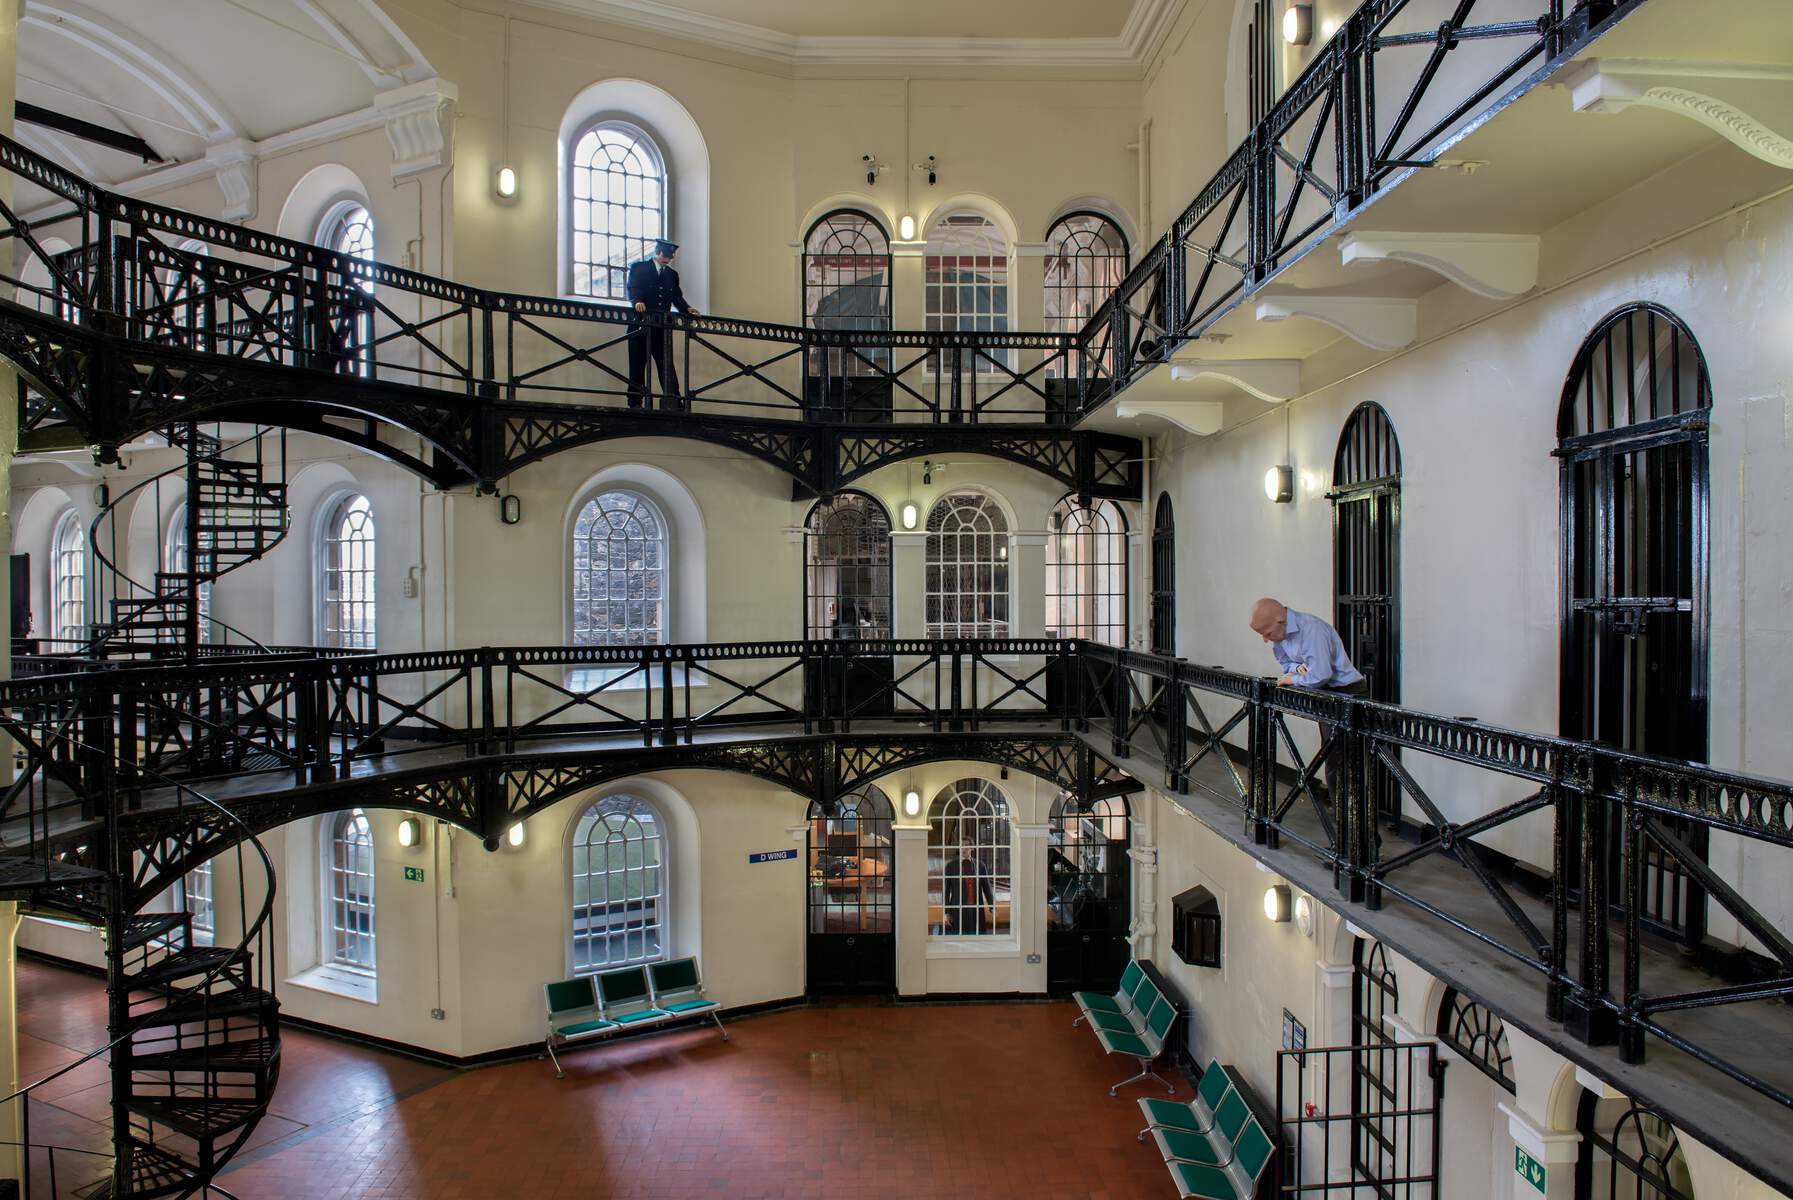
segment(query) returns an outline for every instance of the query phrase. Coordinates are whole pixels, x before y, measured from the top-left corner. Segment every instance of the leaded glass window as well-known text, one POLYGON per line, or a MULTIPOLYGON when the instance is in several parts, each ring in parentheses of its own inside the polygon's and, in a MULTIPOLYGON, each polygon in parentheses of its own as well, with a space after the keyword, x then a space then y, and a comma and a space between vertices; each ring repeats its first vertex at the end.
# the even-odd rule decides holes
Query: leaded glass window
POLYGON ((645 495, 615 489, 597 494, 582 507, 573 527, 572 634, 576 646, 631 646, 664 644, 668 639, 666 612, 668 589, 668 550, 666 521, 658 508, 645 495))
POLYGON ((332 504, 322 527, 319 554, 321 596, 319 633, 325 647, 373 651, 376 647, 376 545, 375 526, 369 501, 361 494, 347 494, 332 504))
POLYGON ((1490 1010, 1452 988, 1447 990, 1440 1008, 1438 1034, 1442 1041, 1509 1091, 1516 1089, 1510 1046, 1503 1021, 1490 1010))
POLYGON ((652 139, 641 129, 623 122, 606 121, 588 128, 574 140, 568 171, 570 192, 568 229, 571 293, 617 304, 627 300, 627 268, 634 262, 647 258, 656 239, 669 237, 666 160, 652 139))
POLYGON ((859 492, 844 492, 813 506, 806 528, 806 637, 812 639, 846 639, 881 640, 891 637, 891 550, 889 518, 881 503, 859 492))
POLYGON ((974 493, 954 493, 941 498, 930 511, 927 524, 925 576, 925 615, 927 636, 935 638, 1006 638, 1009 634, 1009 530, 1005 515, 992 498, 974 493))
POLYGON ((984 936, 1009 934, 1011 927, 1012 878, 1011 873, 1012 829, 1008 803, 1000 790, 988 780, 966 778, 951 784, 937 795, 930 809, 928 858, 929 934, 935 936, 984 936))
POLYGON ((1087 639, 1121 647, 1126 644, 1128 623, 1128 542, 1124 515, 1112 501, 1100 500, 1088 506, 1080 505, 1073 495, 1060 500, 1051 515, 1046 548, 1045 632, 1047 636, 1087 639))
MULTIPOLYGON (((925 328, 930 331, 973 333, 1007 333, 1010 328, 1010 249, 1005 237, 992 221, 978 213, 961 211, 943 215, 929 228, 924 263, 925 288, 924 305, 925 328)), ((984 358, 974 359, 968 354, 961 368, 992 372, 996 366, 984 358)))
POLYGON ((666 956, 666 851, 663 825, 656 811, 644 799, 620 794, 596 802, 586 809, 575 825, 572 848, 572 961, 575 975, 591 974, 616 967, 654 961, 666 956))
MULTIPOLYGON (((883 331, 891 329, 891 296, 892 264, 888 235, 872 216, 856 210, 836 210, 816 221, 806 238, 803 259, 803 312, 805 325, 818 330, 883 331)), ((832 377, 875 373, 888 359, 886 351, 830 348, 811 354, 811 374, 825 373, 832 377)))
POLYGON ((87 542, 84 529, 76 513, 71 508, 59 519, 52 542, 52 588, 53 610, 52 637, 60 644, 53 648, 65 652, 76 648, 68 643, 86 641, 87 542))
MULTIPOLYGON (((1116 224, 1104 216, 1090 212, 1077 212, 1059 219, 1047 233, 1044 263, 1044 314, 1047 331, 1076 334, 1119 285, 1127 272, 1128 250, 1126 241, 1116 224)), ((1056 376, 1061 370, 1075 375, 1076 361, 1070 358, 1064 364, 1048 363, 1047 374, 1056 376)))
POLYGON ((893 807, 888 797, 878 787, 869 785, 839 798, 831 815, 815 802, 808 809, 809 933, 886 934, 894 932, 894 880, 893 807))

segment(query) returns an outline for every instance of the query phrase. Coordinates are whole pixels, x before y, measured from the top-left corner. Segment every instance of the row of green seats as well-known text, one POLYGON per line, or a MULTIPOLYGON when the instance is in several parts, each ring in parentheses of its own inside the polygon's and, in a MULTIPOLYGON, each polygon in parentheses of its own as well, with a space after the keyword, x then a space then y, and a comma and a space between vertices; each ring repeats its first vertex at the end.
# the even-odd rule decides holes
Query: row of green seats
POLYGON ((1175 1086, 1154 1071, 1153 1065, 1162 1055, 1179 1010, 1174 1001, 1157 986, 1139 960, 1132 960, 1124 970, 1116 993, 1078 992, 1072 995, 1081 1012, 1072 1025, 1088 1022, 1106 1053, 1133 1057, 1139 1061, 1140 1071, 1110 1088, 1111 1097, 1123 1086, 1149 1077, 1165 1085, 1168 1093, 1175 1094, 1175 1086))
POLYGON ((558 1077, 564 1076, 555 1049, 573 1042, 612 1035, 625 1030, 706 1014, 715 1024, 724 1041, 729 1039, 716 1013, 721 1004, 705 996, 696 958, 684 958, 613 970, 543 985, 547 1017, 546 1050, 558 1077))
POLYGON ((1207 1066, 1198 1084, 1195 1099, 1187 1104, 1143 1097, 1138 1103, 1147 1124, 1138 1138, 1152 1137, 1185 1200, 1248 1200, 1256 1194, 1258 1182, 1268 1166, 1274 1146, 1271 1136, 1249 1106, 1230 1073, 1216 1059, 1207 1066))

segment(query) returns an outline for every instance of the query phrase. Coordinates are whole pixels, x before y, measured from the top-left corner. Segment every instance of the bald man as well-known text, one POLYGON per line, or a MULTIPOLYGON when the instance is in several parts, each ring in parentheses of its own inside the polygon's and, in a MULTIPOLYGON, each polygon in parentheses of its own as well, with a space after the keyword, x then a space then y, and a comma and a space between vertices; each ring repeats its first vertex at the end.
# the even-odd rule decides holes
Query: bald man
MULTIPOLYGON (((1365 677, 1353 665, 1336 630, 1319 617, 1288 608, 1278 600, 1269 597, 1259 599, 1251 609, 1250 626, 1270 646, 1282 670, 1279 684, 1355 696, 1367 695, 1368 687, 1365 677)), ((1327 794, 1337 796, 1342 758, 1336 745, 1323 762, 1327 794)), ((1333 738, 1336 729, 1330 724, 1321 724, 1322 741, 1333 738)))

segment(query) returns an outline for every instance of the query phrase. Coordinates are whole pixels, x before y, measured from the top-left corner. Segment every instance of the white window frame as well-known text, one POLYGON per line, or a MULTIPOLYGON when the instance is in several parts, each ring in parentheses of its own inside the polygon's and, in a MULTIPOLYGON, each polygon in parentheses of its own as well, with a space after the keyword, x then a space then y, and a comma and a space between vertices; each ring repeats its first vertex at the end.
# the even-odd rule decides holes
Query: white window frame
POLYGON ((569 634, 572 645, 606 647, 669 645, 672 606, 670 559, 672 548, 665 510, 646 492, 627 486, 612 486, 593 491, 579 506, 570 527, 568 595, 569 634), (620 576, 625 593, 629 593, 631 577, 642 575, 642 612, 639 624, 629 617, 629 606, 637 602, 625 596, 622 630, 597 629, 590 619, 593 604, 589 591, 602 575, 605 589, 620 576), (618 541, 626 548, 638 543, 643 547, 643 567, 601 571, 591 568, 591 549, 604 545, 607 564, 618 541), (609 497, 627 497, 635 505, 631 510, 605 509, 602 502, 609 497), (626 526, 639 526, 643 511, 659 533, 644 532, 638 538, 629 533, 626 526), (650 615, 648 591, 657 588, 657 632, 650 615), (586 601, 588 628, 580 629, 578 607, 582 598, 586 601), (596 510, 590 531, 580 533, 588 511, 596 510), (586 552, 586 567, 579 566, 582 545, 586 552), (656 559, 658 566, 645 565, 649 558, 656 559))
POLYGON ((618 793, 595 800, 571 823, 569 849, 568 964, 573 977, 664 960, 672 954, 669 872, 670 847, 665 816, 658 807, 644 797, 630 793, 618 793), (621 870, 592 871, 592 849, 615 844, 621 840, 624 864, 621 870), (608 933, 591 933, 595 904, 590 895, 595 880, 606 881, 602 916, 608 933), (646 860, 629 866, 630 846, 651 846, 656 857, 649 893, 646 860), (621 934, 625 951, 621 958, 596 960, 595 952, 621 934), (652 901, 651 909, 644 903, 638 920, 629 915, 630 900, 652 901), (642 830, 644 820, 652 825, 641 837, 630 837, 630 829, 642 830), (610 899, 613 884, 620 884, 622 895, 616 900, 610 899), (629 953, 636 936, 641 940, 640 953, 629 953), (642 894, 630 897, 629 889, 639 882, 642 894), (586 910, 586 931, 581 931, 580 909, 586 910), (603 840, 594 842, 592 834, 605 830, 603 840), (621 927, 614 921, 620 915, 621 927))
POLYGON ((371 823, 362 809, 358 808, 330 815, 322 826, 320 873, 322 911, 320 949, 320 966, 367 977, 378 975, 376 865, 371 823), (352 857, 358 845, 365 845, 366 871, 359 870, 352 857), (366 931, 350 927, 351 920, 364 911, 366 918, 366 931), (353 941, 364 938, 367 951, 364 957, 355 952, 353 941), (365 882, 364 894, 352 890, 357 881, 365 882))
MULTIPOLYGON (((924 327, 927 331, 1008 333, 1014 331, 1014 251, 1006 234, 992 218, 976 210, 960 208, 943 212, 930 223, 924 254, 924 327), (969 282, 958 272, 980 270, 977 258, 993 259, 988 269, 1000 273, 1000 284, 993 273, 988 283, 969 282), (987 289, 988 311, 982 311, 976 303, 980 287, 987 289), (974 302, 969 313, 960 302, 969 295, 974 302), (973 226, 967 218, 975 218, 982 227, 973 226)), ((1000 374, 995 364, 978 358, 975 368, 979 374, 1000 374)), ((929 356, 928 371, 938 373, 943 367, 936 356, 929 356)), ((999 352, 1004 363, 1013 370, 1013 350, 999 352)))
POLYGON ((1001 789, 987 779, 971 777, 952 782, 937 793, 928 811, 927 894, 930 911, 939 899, 943 919, 937 924, 929 916, 928 934, 930 940, 955 940, 1014 939, 1014 854, 1015 832, 1011 805, 1001 789), (980 884, 989 883, 990 928, 979 931, 946 931, 962 922, 950 920, 954 911, 968 912, 963 904, 946 904, 947 864, 968 858, 979 867, 970 877, 980 884), (1006 900, 1010 909, 1006 924, 1000 919, 1001 903, 1006 900))
POLYGON ((924 565, 924 620, 928 639, 1011 637, 1013 619, 1010 522, 1001 505, 993 497, 980 492, 959 490, 942 495, 930 508, 926 525, 924 565), (980 539, 988 539, 988 557, 982 556, 980 539), (963 616, 967 601, 973 607, 970 621, 963 616), (978 617, 980 603, 987 605, 988 617, 978 617), (971 572, 971 587, 965 587, 965 572, 971 572))
POLYGON ((656 239, 672 239, 671 173, 668 159, 658 140, 638 123, 604 116, 585 124, 566 142, 565 193, 562 197, 566 252, 566 287, 569 296, 605 303, 627 304, 626 275, 629 264, 648 257, 656 239), (606 131, 622 133, 633 141, 632 154, 639 154, 648 170, 638 174, 623 170, 614 162, 601 168, 580 158, 587 138, 600 139, 606 131), (610 192, 609 177, 614 174, 622 179, 622 200, 597 199, 594 185, 597 179, 606 179, 606 192, 610 192), (620 251, 621 261, 600 263, 580 239, 603 240, 612 252, 620 251), (613 274, 602 289, 595 282, 598 272, 621 272, 620 285, 613 274), (609 221, 617 211, 623 215, 623 232, 610 232, 609 221), (647 201, 651 184, 658 191, 659 205, 657 213, 647 201), (631 180, 638 179, 641 200, 631 204, 631 180), (631 211, 643 214, 632 231, 628 215, 631 211), (600 211, 605 217, 605 230, 597 229, 600 211), (584 289, 580 287, 581 267, 587 272, 584 289))
POLYGON ((182 905, 190 915, 190 939, 193 946, 210 946, 216 943, 216 910, 213 889, 213 859, 208 859, 188 871, 182 879, 182 905))
POLYGON ((1101 498, 1082 506, 1074 494, 1063 497, 1052 510, 1045 550, 1045 632, 1048 637, 1080 638, 1120 647, 1128 645, 1129 555, 1128 526, 1118 503, 1101 498))
MULTIPOLYGON (((85 641, 88 622, 88 594, 89 557, 85 532, 78 513, 70 507, 58 519, 53 529, 50 558, 52 637, 56 643, 85 641)), ((66 645, 52 645, 53 650, 66 650, 66 645)))
POLYGON ((336 494, 322 507, 314 541, 313 573, 315 593, 314 608, 314 633, 319 645, 333 648, 372 651, 377 649, 378 611, 378 525, 370 500, 363 492, 347 491, 336 494), (339 533, 346 517, 357 501, 365 507, 365 536, 342 537, 339 533), (356 605, 363 608, 364 628, 356 630, 351 638, 344 622, 356 605), (365 563, 343 566, 344 547, 359 555, 365 543, 365 563), (365 590, 350 597, 343 588, 346 581, 352 586, 365 575, 365 590))

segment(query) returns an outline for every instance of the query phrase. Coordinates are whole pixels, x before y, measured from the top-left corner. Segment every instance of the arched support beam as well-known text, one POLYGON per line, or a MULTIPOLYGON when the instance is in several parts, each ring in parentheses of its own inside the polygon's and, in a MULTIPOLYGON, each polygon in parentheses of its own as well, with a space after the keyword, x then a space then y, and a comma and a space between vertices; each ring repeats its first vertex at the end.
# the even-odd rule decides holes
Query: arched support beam
POLYGON ((1224 404, 1215 400, 1155 398, 1149 399, 1132 399, 1124 392, 1115 407, 1115 415, 1122 419, 1157 418, 1198 436, 1210 436, 1221 431, 1224 420, 1224 404))
POLYGON ((1200 379, 1216 379, 1230 384, 1258 400, 1268 403, 1283 403, 1297 396, 1300 390, 1300 361, 1295 359, 1254 359, 1233 361, 1207 360, 1176 360, 1171 365, 1172 380, 1179 382, 1193 382, 1200 379))
POLYGON ((1478 296, 1496 300, 1512 299, 1531 290, 1537 284, 1540 240, 1536 235, 1408 232, 1353 232, 1341 244, 1341 259, 1344 264, 1397 261, 1425 267, 1478 296))
POLYGON ((1793 167, 1793 68, 1784 65, 1597 58, 1574 63, 1560 77, 1569 89, 1574 112, 1613 113, 1635 106, 1658 109, 1696 121, 1759 159, 1787 170, 1793 167))
POLYGON ((1368 296, 1310 295, 1297 291, 1273 295, 1259 295, 1254 314, 1260 322, 1277 322, 1292 317, 1304 317, 1326 324, 1365 346, 1378 351, 1391 352, 1411 344, 1417 336, 1417 300, 1368 296))

